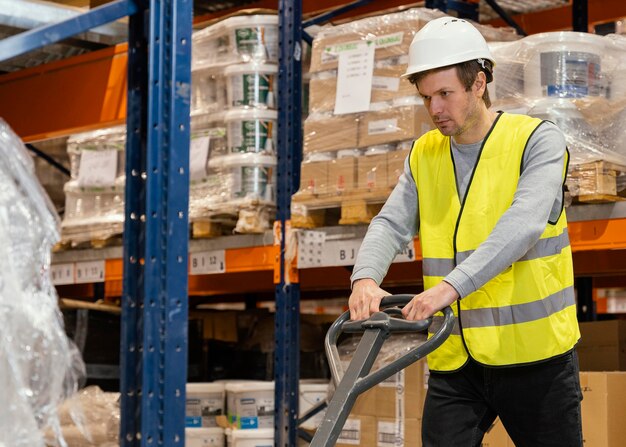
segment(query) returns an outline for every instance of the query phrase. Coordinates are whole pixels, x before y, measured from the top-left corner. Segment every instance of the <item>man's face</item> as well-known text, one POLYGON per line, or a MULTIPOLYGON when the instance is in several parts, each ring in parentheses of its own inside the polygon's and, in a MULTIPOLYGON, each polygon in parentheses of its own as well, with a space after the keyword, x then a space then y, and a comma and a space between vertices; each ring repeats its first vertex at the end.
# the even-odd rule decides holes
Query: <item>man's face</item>
POLYGON ((444 136, 459 136, 477 122, 478 106, 478 99, 475 85, 470 91, 466 91, 457 74, 455 67, 444 70, 430 73, 420 80, 417 87, 432 120, 435 125, 444 136))

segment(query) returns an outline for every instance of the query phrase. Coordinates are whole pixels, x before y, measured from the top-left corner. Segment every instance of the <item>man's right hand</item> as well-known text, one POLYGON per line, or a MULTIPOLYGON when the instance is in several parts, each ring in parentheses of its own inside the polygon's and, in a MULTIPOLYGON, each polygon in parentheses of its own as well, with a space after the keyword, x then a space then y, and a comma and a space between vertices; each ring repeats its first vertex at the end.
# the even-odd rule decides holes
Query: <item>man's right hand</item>
POLYGON ((389 293, 380 288, 374 280, 365 277, 354 282, 351 294, 349 300, 350 320, 361 320, 369 318, 372 313, 379 311, 379 306, 382 298, 390 295, 389 293))

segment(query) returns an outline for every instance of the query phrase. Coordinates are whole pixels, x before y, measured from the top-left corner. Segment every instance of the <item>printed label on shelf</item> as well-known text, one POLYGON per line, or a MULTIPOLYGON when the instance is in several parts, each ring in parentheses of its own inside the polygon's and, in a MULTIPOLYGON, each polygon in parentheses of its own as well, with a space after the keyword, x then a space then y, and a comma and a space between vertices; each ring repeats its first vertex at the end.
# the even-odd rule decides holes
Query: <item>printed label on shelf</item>
POLYGON ((362 239, 351 239, 349 240, 326 241, 323 248, 320 266, 347 266, 354 265, 359 248, 362 242, 362 239))
POLYGON ((215 250, 206 252, 192 253, 190 256, 190 275, 196 275, 220 273, 225 273, 225 250, 215 250))
MULTIPOLYGON (((326 241, 326 233, 318 231, 301 231, 298 235, 298 268, 324 267, 339 266, 349 266, 354 265, 360 247, 363 239, 356 239, 336 240, 326 241)), ((410 262, 415 261, 415 251, 412 241, 405 249, 394 258, 393 263, 410 262)))
POLYGON ((107 187, 114 186, 117 173, 118 150, 83 150, 81 154, 78 177, 78 182, 79 186, 88 187, 107 187))
POLYGON ((75 284, 104 282, 105 278, 105 261, 103 260, 95 261, 81 262, 75 263, 75 284))
POLYGON ((206 136, 192 139, 190 143, 190 177, 193 181, 207 176, 207 172, 206 167, 209 153, 210 137, 206 136))
POLYGON ((75 267, 74 263, 64 263, 62 264, 55 264, 51 265, 50 269, 52 282, 55 285, 65 285, 74 283, 75 271, 75 267))
POLYGON ((374 54, 375 46, 372 41, 365 41, 354 45, 348 50, 339 53, 337 89, 334 114, 344 114, 360 112, 369 110, 370 104, 374 63, 374 54))

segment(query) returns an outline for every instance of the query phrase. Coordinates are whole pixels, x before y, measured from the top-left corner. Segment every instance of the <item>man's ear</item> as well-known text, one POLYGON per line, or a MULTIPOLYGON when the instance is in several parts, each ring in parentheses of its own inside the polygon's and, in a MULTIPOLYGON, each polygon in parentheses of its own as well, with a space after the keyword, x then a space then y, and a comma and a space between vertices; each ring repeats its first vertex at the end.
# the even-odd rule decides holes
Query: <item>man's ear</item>
POLYGON ((487 87, 487 79, 485 74, 483 71, 479 71, 477 74, 475 81, 473 86, 477 94, 477 96, 482 97, 482 96, 484 92, 487 87))

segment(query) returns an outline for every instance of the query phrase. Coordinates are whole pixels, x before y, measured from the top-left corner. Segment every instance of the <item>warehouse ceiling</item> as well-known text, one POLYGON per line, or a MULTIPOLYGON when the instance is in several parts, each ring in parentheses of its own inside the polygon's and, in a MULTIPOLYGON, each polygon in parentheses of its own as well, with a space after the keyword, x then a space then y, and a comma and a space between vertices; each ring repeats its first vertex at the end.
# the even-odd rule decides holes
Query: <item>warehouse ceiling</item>
MULTIPOLYGON (((0 0, 0 39, 41 26, 64 20, 84 12, 92 5, 103 3, 107 0, 0 0)), ((125 20, 103 26, 61 42, 0 63, 0 74, 19 70, 85 53, 126 41, 127 37, 127 28, 125 20)), ((223 11, 232 12, 234 8, 251 7, 278 7, 278 0, 194 0, 194 11, 197 16, 209 16, 223 11)), ((503 9, 512 15, 553 8, 569 4, 571 0, 497 0, 503 9)), ((326 2, 318 0, 312 1, 302 0, 304 12, 316 10, 328 3, 335 6, 348 0, 326 2)), ((498 17, 494 10, 482 0, 480 4, 481 23, 498 17)), ((380 2, 381 6, 386 2, 380 2)))

